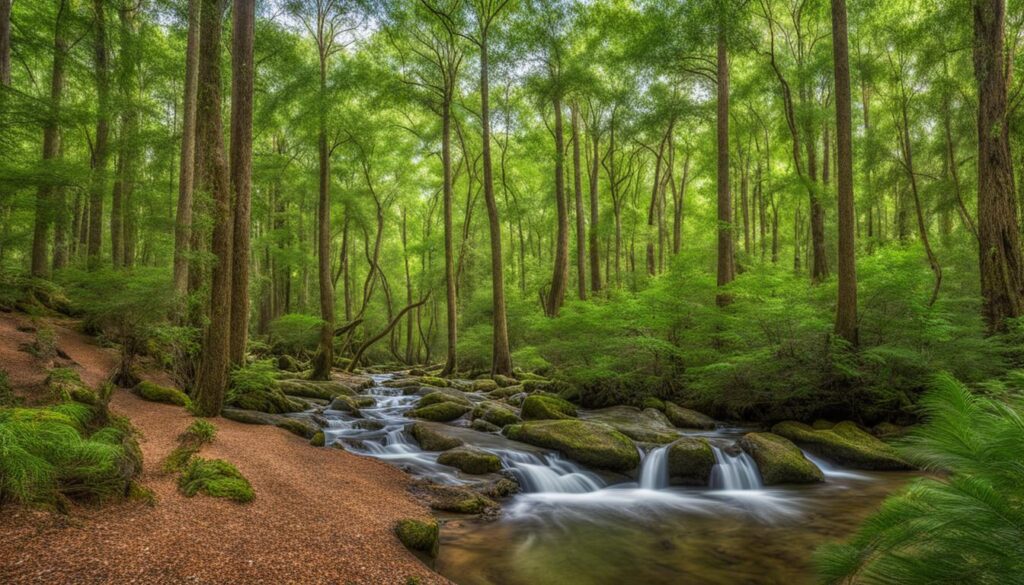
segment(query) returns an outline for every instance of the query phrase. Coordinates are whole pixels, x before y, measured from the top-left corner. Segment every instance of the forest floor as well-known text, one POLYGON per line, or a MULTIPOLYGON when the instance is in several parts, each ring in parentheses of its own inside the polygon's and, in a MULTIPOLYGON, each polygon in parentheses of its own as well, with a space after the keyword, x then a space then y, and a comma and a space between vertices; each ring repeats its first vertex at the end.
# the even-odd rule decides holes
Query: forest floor
MULTIPOLYGON (((182 408, 141 400, 125 390, 117 390, 110 404, 113 411, 128 417, 139 430, 145 466, 140 481, 157 495, 155 506, 135 500, 99 506, 76 506, 67 515, 9 506, 0 513, 0 583, 371 583, 404 584, 416 577, 419 583, 447 583, 404 548, 392 531, 397 519, 428 516, 428 511, 407 492, 408 476, 384 463, 336 449, 317 448, 282 429, 215 419, 216 440, 202 449, 201 456, 230 461, 252 482, 256 497, 249 505, 204 496, 184 497, 176 488, 176 475, 163 472, 162 461, 176 445, 176 438, 194 419, 182 408)), ((23 315, 0 313, 0 364, 8 372, 13 388, 28 404, 42 401, 37 390, 45 377, 45 365, 18 347, 36 339, 33 332, 20 330, 32 323, 23 315)), ((55 331, 57 346, 68 358, 58 358, 59 365, 72 365, 86 383, 95 386, 107 379, 117 360, 116 352, 73 330, 74 322, 50 320, 46 324, 55 331)), ((165 383, 158 372, 145 377, 165 383)))

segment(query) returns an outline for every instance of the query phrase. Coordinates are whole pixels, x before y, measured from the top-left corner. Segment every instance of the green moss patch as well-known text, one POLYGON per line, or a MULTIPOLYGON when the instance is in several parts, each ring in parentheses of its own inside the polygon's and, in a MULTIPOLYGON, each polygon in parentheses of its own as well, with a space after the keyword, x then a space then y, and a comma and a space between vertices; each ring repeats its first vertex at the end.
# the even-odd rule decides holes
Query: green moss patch
POLYGON ((568 457, 589 466, 616 471, 629 471, 639 466, 640 458, 635 445, 632 440, 605 424, 588 421, 569 419, 567 420, 546 420, 530 421, 505 427, 504 433, 508 438, 541 447, 558 450, 568 457))
POLYGON ((561 398, 549 395, 536 394, 527 397, 522 403, 521 412, 521 416, 525 420, 566 419, 575 417, 577 413, 576 408, 573 404, 561 398))
POLYGON ((410 417, 439 422, 445 422, 457 419, 471 410, 469 405, 458 404, 453 402, 442 402, 416 408, 409 412, 410 417))
POLYGON ((181 492, 189 497, 202 493, 213 497, 226 498, 236 502, 245 503, 251 501, 254 497, 254 493, 250 483, 233 465, 223 460, 216 459, 210 460, 194 457, 188 464, 178 481, 178 486, 181 492))
POLYGON ((709 483, 713 468, 716 462, 714 454, 707 440, 703 438, 693 437, 683 437, 669 445, 667 454, 669 479, 674 483, 686 485, 705 486, 709 483))
POLYGON ((792 421, 787 421, 774 425, 772 432, 803 446, 815 454, 833 460, 842 465, 852 468, 870 470, 902 470, 911 469, 910 465, 900 457, 894 448, 862 430, 850 421, 840 422, 830 429, 817 430, 805 424, 792 421))
POLYGON ((519 417, 513 408, 500 402, 492 401, 484 401, 476 405, 473 410, 473 416, 474 420, 483 420, 499 428, 503 427, 510 424, 514 424, 521 422, 519 417))
POLYGON ((185 393, 175 388, 162 386, 148 381, 144 381, 136 385, 133 392, 145 400, 170 404, 186 407, 191 406, 191 400, 185 393))
POLYGON ((708 429, 714 429, 716 425, 713 419, 701 413, 694 410, 681 407, 671 402, 665 402, 665 414, 674 426, 681 428, 710 430, 708 429))
POLYGON ((445 451, 437 458, 438 463, 456 468, 468 474, 480 475, 499 471, 502 466, 500 458, 494 454, 472 447, 463 446, 445 451))
POLYGON ((395 532, 401 542, 411 550, 425 553, 432 557, 436 556, 439 544, 439 526, 436 520, 425 521, 416 519, 404 519, 397 522, 395 532))
POLYGON ((423 422, 418 422, 411 425, 409 431, 424 450, 431 451, 443 451, 463 445, 463 441, 456 437, 449 435, 444 432, 444 426, 423 422))
POLYGON ((740 447, 752 457, 757 463, 764 485, 772 485, 790 483, 817 483, 825 481, 821 470, 804 456, 803 452, 788 439, 771 433, 748 433, 739 442, 740 447))

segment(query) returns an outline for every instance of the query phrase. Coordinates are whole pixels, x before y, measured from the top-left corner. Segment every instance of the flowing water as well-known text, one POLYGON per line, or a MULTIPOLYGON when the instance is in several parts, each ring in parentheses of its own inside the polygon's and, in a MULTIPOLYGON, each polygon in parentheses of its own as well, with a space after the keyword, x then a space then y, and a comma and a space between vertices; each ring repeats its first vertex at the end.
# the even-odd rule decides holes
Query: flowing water
MULTIPOLYGON (((467 519, 452 515, 442 528, 442 545, 434 568, 455 582, 466 585, 518 585, 614 583, 800 584, 814 582, 810 555, 819 544, 850 534, 887 494, 899 488, 912 474, 853 472, 812 456, 827 478, 824 485, 764 488, 754 459, 734 446, 744 429, 725 428, 684 434, 707 437, 717 458, 709 488, 670 487, 666 446, 656 446, 645 451, 636 477, 595 473, 555 453, 466 428, 448 428, 467 443, 499 455, 505 468, 518 480, 523 492, 503 502, 503 513, 498 520, 467 519)), ((392 376, 376 374, 374 387, 365 392, 377 399, 374 407, 361 409, 363 419, 327 409, 324 414, 330 426, 325 431, 328 443, 339 442, 352 451, 386 460, 413 473, 442 483, 471 483, 474 478, 437 462, 438 453, 425 452, 403 430, 412 420, 405 416, 420 396, 404 396, 402 390, 379 385, 392 376)), ((485 397, 466 394, 474 402, 485 397)))

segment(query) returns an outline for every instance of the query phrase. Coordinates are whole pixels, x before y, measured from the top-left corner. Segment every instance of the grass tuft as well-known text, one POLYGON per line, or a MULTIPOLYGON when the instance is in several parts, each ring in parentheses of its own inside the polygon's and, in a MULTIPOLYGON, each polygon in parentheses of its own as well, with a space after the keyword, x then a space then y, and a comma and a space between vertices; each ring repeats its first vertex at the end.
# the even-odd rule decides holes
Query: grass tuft
POLYGON ((237 502, 244 503, 251 501, 254 495, 251 485, 247 479, 231 464, 225 461, 216 459, 210 460, 194 457, 188 464, 178 482, 179 488, 185 495, 191 497, 200 492, 210 496, 230 499, 237 502))

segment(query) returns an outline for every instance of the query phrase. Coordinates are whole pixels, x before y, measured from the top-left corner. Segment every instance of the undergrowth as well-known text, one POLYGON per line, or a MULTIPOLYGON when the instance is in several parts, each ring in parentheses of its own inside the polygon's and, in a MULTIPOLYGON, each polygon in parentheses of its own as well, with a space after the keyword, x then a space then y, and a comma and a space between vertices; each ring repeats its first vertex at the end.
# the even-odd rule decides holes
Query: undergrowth
POLYGON ((187 496, 191 497, 198 493, 203 493, 212 497, 226 498, 236 502, 245 503, 251 501, 254 497, 254 493, 248 480, 231 464, 223 460, 215 459, 209 460, 194 456, 189 462, 178 481, 179 489, 187 496))

